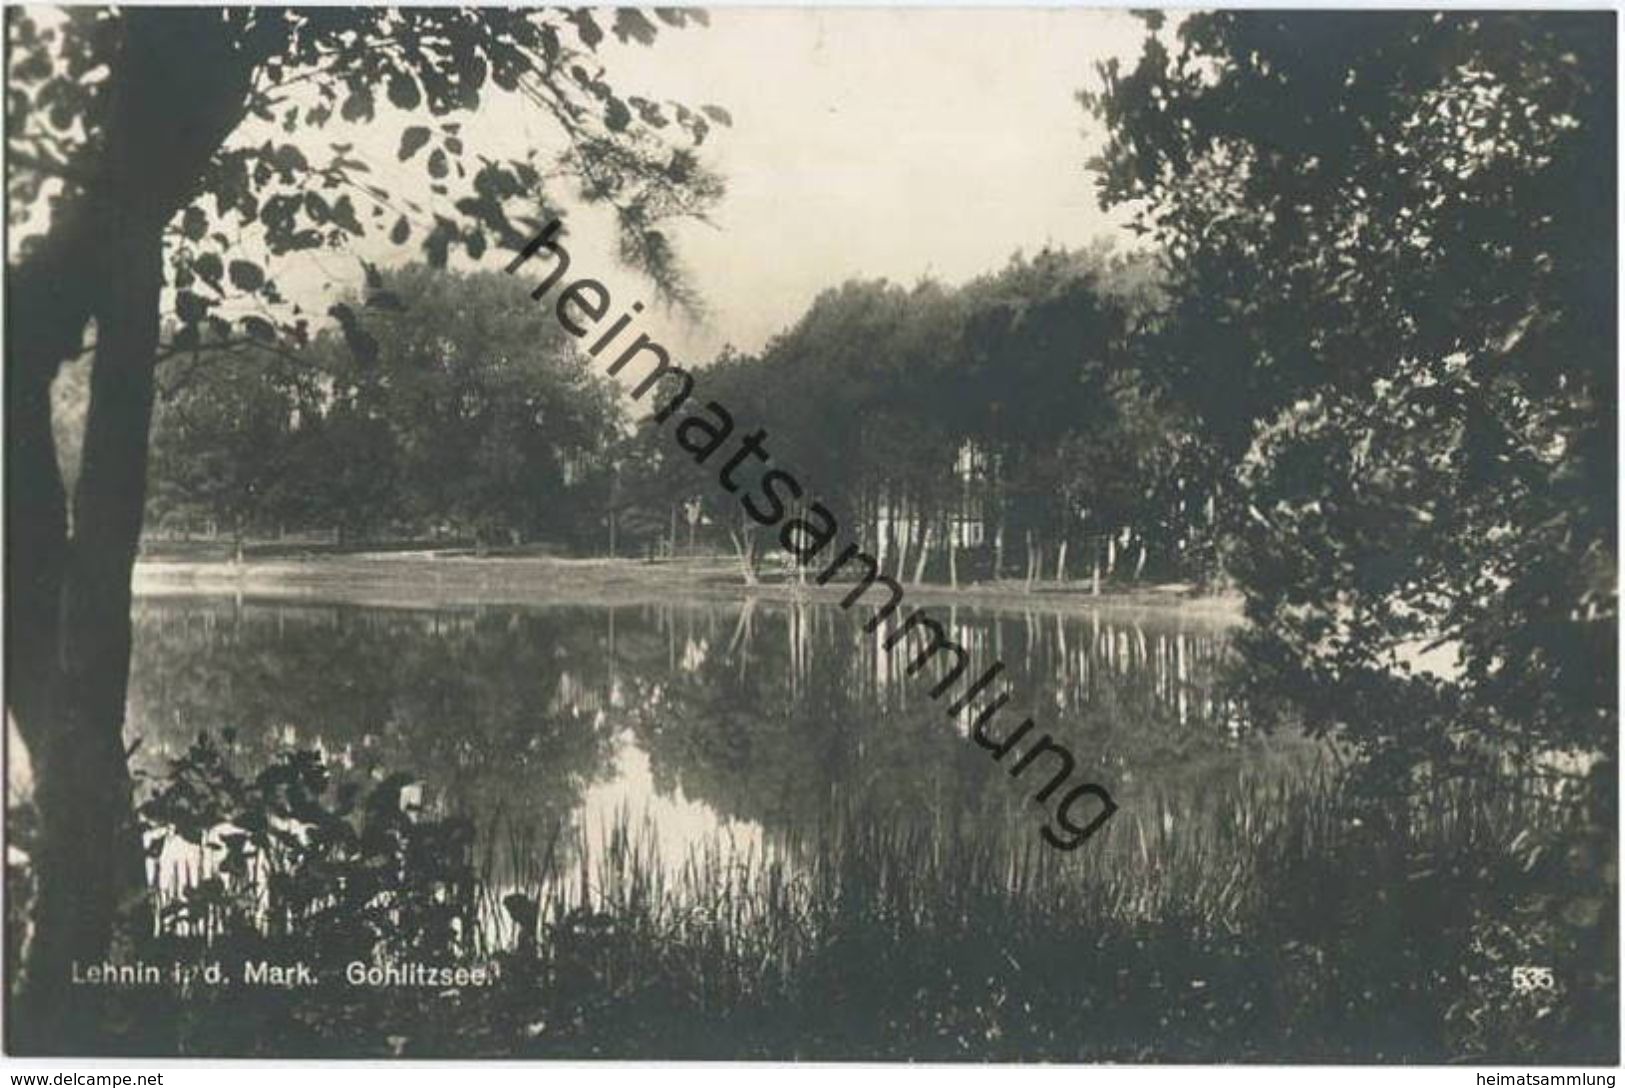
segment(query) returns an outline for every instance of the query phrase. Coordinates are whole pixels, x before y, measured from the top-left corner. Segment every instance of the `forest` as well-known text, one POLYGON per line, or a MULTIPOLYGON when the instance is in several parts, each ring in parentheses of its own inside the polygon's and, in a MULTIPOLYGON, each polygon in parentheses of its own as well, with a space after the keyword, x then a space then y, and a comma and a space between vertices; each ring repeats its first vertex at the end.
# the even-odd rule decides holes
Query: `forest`
MULTIPOLYGON (((752 356, 730 349, 696 367, 708 396, 767 432, 780 460, 800 465, 826 505, 857 527, 900 580, 1139 578, 1218 580, 1216 501, 1178 407, 1158 389, 1135 338, 1153 318, 1159 287, 1150 257, 1113 255, 1105 246, 1085 253, 1043 252, 959 287, 855 280, 823 292, 796 323, 752 356)), ((377 290, 342 303, 365 315, 382 363, 359 364, 337 330, 320 333, 300 353, 269 359, 254 347, 168 359, 160 370, 147 524, 160 533, 189 531, 269 540, 328 528, 352 543, 447 538, 481 546, 549 545, 580 555, 671 556, 709 547, 739 555, 743 579, 755 582, 764 553, 757 523, 690 468, 688 456, 652 434, 653 420, 601 378, 521 286, 496 273, 437 272, 415 265, 377 273, 377 290)))

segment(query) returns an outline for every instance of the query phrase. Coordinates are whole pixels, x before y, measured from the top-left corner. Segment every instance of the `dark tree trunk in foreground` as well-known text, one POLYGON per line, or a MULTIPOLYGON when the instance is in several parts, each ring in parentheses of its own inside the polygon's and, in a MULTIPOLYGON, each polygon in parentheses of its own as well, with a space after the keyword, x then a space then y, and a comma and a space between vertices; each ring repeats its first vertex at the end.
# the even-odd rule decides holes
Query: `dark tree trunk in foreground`
POLYGON ((123 739, 123 721, 131 643, 130 582, 141 530, 163 271, 162 235, 166 223, 188 200, 212 154, 241 117, 253 61, 234 47, 219 12, 133 9, 123 15, 124 40, 108 84, 109 103, 103 155, 72 204, 57 214, 50 232, 8 276, 6 365, 11 386, 8 401, 7 700, 30 760, 41 833, 33 861, 39 884, 22 999, 14 1007, 11 1046, 38 1053, 84 1045, 68 1007, 71 964, 97 962, 108 954, 120 905, 141 888, 144 876, 123 739), (49 387, 63 361, 76 354, 92 319, 97 327, 90 395, 70 533, 65 490, 52 439, 49 387))

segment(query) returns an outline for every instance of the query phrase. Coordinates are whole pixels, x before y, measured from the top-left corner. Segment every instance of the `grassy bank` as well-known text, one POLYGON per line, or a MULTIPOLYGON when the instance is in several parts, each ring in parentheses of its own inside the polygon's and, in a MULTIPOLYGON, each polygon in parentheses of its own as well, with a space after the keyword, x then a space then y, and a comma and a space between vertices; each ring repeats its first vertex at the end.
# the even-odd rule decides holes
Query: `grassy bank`
MULTIPOLYGON (((539 604, 615 604, 656 599, 732 601, 748 599, 840 601, 850 586, 798 584, 771 575, 757 586, 744 585, 735 561, 724 557, 651 562, 629 559, 579 559, 543 556, 478 556, 462 553, 392 551, 361 554, 248 558, 241 564, 219 559, 143 559, 135 568, 134 585, 137 595, 239 594, 261 598, 318 599, 373 606, 539 604)), ((1185 585, 1110 585, 1094 596, 1087 582, 1036 582, 1030 589, 1018 580, 953 587, 931 583, 905 586, 910 602, 946 606, 959 604, 992 610, 1085 613, 1102 608, 1125 613, 1178 611, 1183 615, 1223 624, 1240 620, 1240 598, 1228 595, 1199 595, 1185 585)))
POLYGON ((1019 848, 955 822, 902 826, 877 813, 849 812, 795 840, 741 856, 705 848, 676 871, 659 866, 651 828, 624 823, 602 844, 543 829, 484 828, 405 812, 396 779, 376 783, 363 799, 334 786, 314 755, 291 756, 246 782, 195 751, 143 811, 150 828, 172 834, 225 818, 246 832, 211 875, 168 897, 155 916, 161 936, 139 938, 126 953, 156 961, 311 963, 321 983, 295 992, 235 985, 88 994, 82 1025, 110 1025, 106 1034, 73 1045, 116 1053, 261 1055, 1188 1061, 1614 1061, 1617 1052, 1612 887, 1595 879, 1609 848, 1605 813, 1478 784, 1437 790, 1376 821, 1333 780, 1257 789, 1243 797, 1232 822, 1194 837, 1155 812, 1079 856, 1019 848), (483 964, 494 972, 490 985, 358 988, 342 983, 345 963, 483 964), (1509 982, 1513 965, 1550 967, 1553 989, 1519 993, 1509 982), (296 843, 272 830, 293 805, 318 832, 296 843))

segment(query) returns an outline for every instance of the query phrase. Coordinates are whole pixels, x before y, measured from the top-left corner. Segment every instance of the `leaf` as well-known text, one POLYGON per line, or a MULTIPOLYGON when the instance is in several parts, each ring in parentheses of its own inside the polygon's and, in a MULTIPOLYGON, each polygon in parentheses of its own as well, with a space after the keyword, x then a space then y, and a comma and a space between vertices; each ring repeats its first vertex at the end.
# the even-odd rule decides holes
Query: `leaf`
POLYGON ((430 130, 425 126, 411 126, 402 131, 398 155, 398 159, 403 162, 408 160, 419 150, 428 143, 431 135, 430 130))
POLYGON ((632 120, 632 115, 625 103, 617 97, 611 96, 606 103, 605 122, 609 129, 616 132, 625 130, 632 120))
POLYGON ((289 175, 309 169, 309 164, 307 158, 299 148, 291 144, 284 144, 275 148, 271 156, 271 161, 278 171, 289 175))
POLYGON ((333 219, 335 223, 347 232, 356 236, 362 236, 365 231, 357 216, 353 202, 350 196, 346 194, 341 196, 333 206, 333 219))
POLYGON ((390 103, 401 110, 414 110, 420 105, 422 98, 416 81, 408 72, 396 71, 389 79, 387 92, 390 103))
POLYGON ((374 101, 370 90, 363 86, 353 86, 349 95, 341 106, 340 115, 344 120, 354 122, 370 120, 374 117, 374 101))
POLYGON ((193 206, 185 210, 182 220, 182 231, 185 237, 194 242, 202 240, 207 233, 208 221, 206 214, 199 207, 193 206))
POLYGON ((428 162, 428 171, 431 177, 438 179, 444 178, 448 174, 447 156, 443 150, 437 149, 430 156, 428 162))
POLYGON ((247 316, 242 319, 242 325, 253 338, 268 342, 274 341, 276 337, 275 327, 268 321, 256 316, 247 316))
POLYGON ((590 50, 595 50, 597 45, 603 38, 603 33, 592 16, 591 12, 584 9, 576 9, 566 13, 566 17, 575 25, 579 37, 583 44, 590 50))
MULTIPOLYGON (((203 319, 207 312, 209 302, 192 292, 183 290, 176 293, 176 313, 180 320, 190 326, 203 319)), ((195 326, 192 330, 195 337, 196 331, 195 326)))
POLYGON ((633 8, 617 8, 612 32, 623 44, 633 39, 643 46, 651 45, 656 39, 657 29, 641 12, 633 8))
POLYGON ((406 243, 409 239, 411 231, 409 222, 403 214, 398 219, 390 231, 389 238, 392 244, 399 245, 406 243))
POLYGON ((627 101, 638 113, 640 118, 644 123, 657 128, 663 128, 670 124, 658 104, 640 96, 630 96, 627 101))
POLYGON ((721 107, 710 104, 700 106, 701 110, 705 115, 718 124, 728 127, 732 127, 732 119, 730 113, 721 107))
POLYGON ((244 260, 232 260, 228 266, 228 274, 231 281, 239 289, 251 292, 258 291, 265 282, 264 272, 257 263, 244 260))

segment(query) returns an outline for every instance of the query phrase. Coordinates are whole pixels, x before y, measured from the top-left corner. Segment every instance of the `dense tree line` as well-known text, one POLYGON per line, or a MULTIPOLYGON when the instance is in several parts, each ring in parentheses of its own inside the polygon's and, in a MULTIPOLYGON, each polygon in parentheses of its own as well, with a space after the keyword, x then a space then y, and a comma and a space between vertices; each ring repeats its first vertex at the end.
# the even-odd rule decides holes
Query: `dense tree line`
MULTIPOLYGON (((854 281, 824 292, 792 326, 752 356, 728 349, 699 371, 704 392, 746 425, 763 429, 778 461, 796 464, 810 486, 904 581, 1212 574, 1208 494, 1186 462, 1184 430, 1138 362, 1135 346, 1160 297, 1150 261, 1099 250, 1046 251, 958 287, 854 281)), ((160 527, 210 522, 224 533, 328 526, 350 540, 453 534, 483 542, 547 541, 597 553, 635 554, 687 545, 737 548, 753 581, 765 550, 737 503, 696 477, 684 453, 638 428, 624 399, 566 344, 549 309, 533 304, 518 281, 494 273, 464 275, 416 266, 372 275, 373 287, 343 303, 377 350, 359 357, 337 327, 292 354, 201 349, 165 363, 155 430, 149 524, 160 527)))
MULTIPOLYGON (((724 405, 743 427, 761 428, 776 463, 787 464, 901 581, 954 581, 1003 577, 1059 579, 1100 575, 1206 577, 1215 574, 1206 526, 1209 497, 1187 456, 1182 423, 1144 371, 1135 345, 1158 305, 1157 272, 1148 258, 1096 250, 1046 251, 954 288, 926 280, 911 289, 883 281, 851 281, 822 293, 795 323, 754 355, 728 349, 702 372, 703 396, 724 405)), ((763 550, 733 497, 696 484, 680 450, 648 456, 626 501, 657 534, 666 503, 698 503, 740 552, 749 578, 763 550)))
POLYGON ((607 455, 618 434, 619 409, 614 391, 569 350, 551 314, 533 304, 519 282, 498 273, 461 274, 414 265, 371 274, 374 287, 345 302, 376 346, 376 354, 355 354, 335 327, 294 353, 269 353, 262 347, 194 352, 166 361, 161 371, 147 522, 157 529, 212 524, 224 534, 267 534, 317 527, 337 529, 341 543, 449 535, 485 543, 516 543, 543 538, 571 541, 601 517, 607 455))

